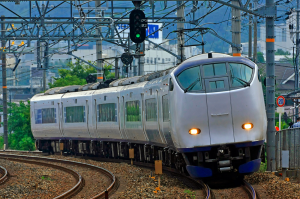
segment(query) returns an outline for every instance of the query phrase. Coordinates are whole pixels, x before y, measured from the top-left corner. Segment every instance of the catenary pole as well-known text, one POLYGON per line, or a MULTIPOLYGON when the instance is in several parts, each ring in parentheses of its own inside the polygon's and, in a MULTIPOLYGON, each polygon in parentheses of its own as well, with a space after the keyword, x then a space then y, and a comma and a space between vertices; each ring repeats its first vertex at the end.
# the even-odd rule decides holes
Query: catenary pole
MULTIPOLYGON (((232 42, 238 46, 240 46, 241 42, 241 17, 240 10, 236 9, 237 8, 232 8, 232 42)), ((238 48, 234 46, 232 46, 232 55, 235 56, 241 56, 241 48, 238 48)), ((240 6, 239 1, 237 0, 232 0, 232 5, 239 6, 240 6)))
MULTIPOLYGON (((251 58, 252 58, 252 17, 253 16, 249 15, 249 32, 248 47, 248 57, 251 58)), ((250 3, 249 5, 249 9, 252 9, 252 4, 250 3)))
MULTIPOLYGON (((275 160, 275 78, 274 49, 275 38, 274 31, 274 20, 275 16, 269 15, 266 18, 266 101, 267 121, 268 119, 267 128, 267 170, 272 171, 276 169, 275 166, 276 161, 275 160)), ((266 0, 266 9, 275 9, 274 4, 274 0, 266 0)))
MULTIPOLYGON (((7 121, 7 89, 6 70, 6 55, 5 53, 1 53, 2 67, 2 80, 3 98, 3 121, 4 139, 4 143, 6 146, 7 149, 8 147, 8 140, 7 121)), ((5 36, 5 25, 3 22, 1 25, 1 33, 3 39, 5 36)), ((2 51, 4 52, 4 48, 6 44, 6 42, 7 41, 3 40, 1 42, 2 51)), ((5 20, 5 16, 3 14, 1 17, 1 21, 3 21, 5 20)))
MULTIPOLYGON (((97 63, 97 67, 103 70, 103 66, 102 53, 102 39, 100 35, 101 35, 102 28, 100 27, 98 27, 97 30, 97 35, 99 35, 99 38, 101 38, 96 41, 96 55, 97 63)), ((100 73, 102 72, 101 70, 97 70, 97 81, 99 82, 103 81, 104 77, 104 71, 102 77, 100 73)), ((101 2, 102 1, 96 0, 95 2, 95 6, 98 8, 100 6, 101 2)), ((99 10, 98 11, 97 9, 96 14, 97 12, 96 17, 100 17, 99 10)))
MULTIPOLYGON (((299 49, 300 51, 299 46, 300 48, 299 35, 299 3, 300 3, 299 0, 297 0, 296 23, 296 49, 295 66, 295 90, 296 92, 299 88, 299 49)), ((297 121, 297 117, 299 117, 299 108, 296 108, 295 110, 295 121, 297 121)), ((296 107, 298 106, 298 98, 296 101, 296 107)))
MULTIPOLYGON (((254 16, 253 25, 254 26, 253 29, 254 29, 253 32, 253 38, 254 36, 253 45, 253 60, 256 64, 257 60, 257 17, 256 15, 254 16)), ((254 10, 257 9, 258 0, 254 0, 254 10)))
MULTIPOLYGON (((183 32, 179 31, 178 31, 177 36, 177 49, 178 55, 182 58, 176 62, 179 63, 181 63, 185 58, 185 53, 183 48, 184 40, 184 36, 183 32)), ((177 6, 178 8, 177 13, 177 17, 184 19, 184 6, 182 1, 177 1, 177 6)), ((180 30, 184 29, 184 23, 177 23, 177 30, 180 30)))

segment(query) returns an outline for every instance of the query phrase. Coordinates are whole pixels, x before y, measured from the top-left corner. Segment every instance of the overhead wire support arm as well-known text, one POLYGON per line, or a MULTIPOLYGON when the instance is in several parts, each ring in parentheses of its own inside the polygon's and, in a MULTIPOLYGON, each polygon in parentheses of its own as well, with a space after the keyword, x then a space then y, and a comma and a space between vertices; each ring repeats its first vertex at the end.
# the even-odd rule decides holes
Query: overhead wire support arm
POLYGON ((229 41, 226 39, 217 34, 216 32, 211 29, 207 31, 209 32, 209 33, 213 35, 226 42, 232 46, 237 48, 240 49, 241 49, 241 46, 239 46, 235 44, 230 41, 229 41))

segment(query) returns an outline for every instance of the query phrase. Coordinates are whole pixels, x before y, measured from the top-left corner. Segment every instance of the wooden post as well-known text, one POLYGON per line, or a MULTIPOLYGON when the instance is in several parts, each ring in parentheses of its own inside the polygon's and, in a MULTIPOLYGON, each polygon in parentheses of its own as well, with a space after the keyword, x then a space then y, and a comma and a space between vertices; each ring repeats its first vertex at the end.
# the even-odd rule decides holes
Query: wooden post
POLYGON ((134 149, 132 148, 130 149, 129 150, 129 157, 131 160, 131 165, 133 165, 134 153, 134 149))
POLYGON ((160 190, 160 176, 162 173, 162 160, 155 160, 155 174, 159 175, 158 176, 158 188, 157 186, 156 190, 160 190))

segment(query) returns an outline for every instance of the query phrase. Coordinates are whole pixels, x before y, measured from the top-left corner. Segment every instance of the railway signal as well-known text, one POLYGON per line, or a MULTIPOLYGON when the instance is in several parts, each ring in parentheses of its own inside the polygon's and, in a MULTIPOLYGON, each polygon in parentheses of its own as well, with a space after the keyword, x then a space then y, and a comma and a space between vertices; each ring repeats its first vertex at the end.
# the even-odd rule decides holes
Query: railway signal
POLYGON ((130 28, 130 38, 133 42, 137 43, 141 43, 145 40, 146 36, 146 29, 148 25, 147 23, 147 19, 145 16, 144 12, 141 10, 133 10, 130 14, 130 24, 129 22, 130 28))

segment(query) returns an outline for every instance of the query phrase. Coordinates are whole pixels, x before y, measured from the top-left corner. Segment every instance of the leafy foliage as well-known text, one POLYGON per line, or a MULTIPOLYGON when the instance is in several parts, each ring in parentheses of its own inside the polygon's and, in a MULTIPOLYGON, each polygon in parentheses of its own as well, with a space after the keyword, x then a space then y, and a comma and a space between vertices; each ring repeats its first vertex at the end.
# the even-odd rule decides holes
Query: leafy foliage
POLYGON ((259 63, 264 63, 265 61, 264 57, 262 52, 257 52, 257 58, 259 63))
POLYGON ((277 52, 276 50, 275 55, 290 55, 290 52, 286 51, 284 51, 281 49, 277 49, 277 52))
MULTIPOLYGON (((27 104, 21 101, 20 104, 12 103, 9 104, 9 111, 10 113, 8 117, 8 145, 10 149, 19 150, 34 150, 35 146, 33 136, 31 131, 30 116, 30 105, 29 100, 27 104)), ((3 147, 3 137, 1 137, 0 140, 0 146, 3 147)))
POLYGON ((87 83, 86 81, 86 77, 91 73, 95 73, 97 72, 96 69, 91 66, 90 66, 87 64, 83 64, 78 61, 74 64, 71 62, 67 64, 70 69, 59 69, 58 72, 60 77, 59 78, 55 78, 54 77, 55 81, 52 85, 52 83, 48 83, 50 88, 67 86, 72 85, 83 85, 87 83))

